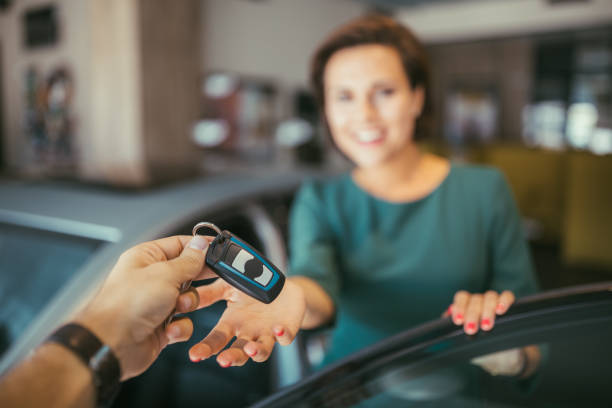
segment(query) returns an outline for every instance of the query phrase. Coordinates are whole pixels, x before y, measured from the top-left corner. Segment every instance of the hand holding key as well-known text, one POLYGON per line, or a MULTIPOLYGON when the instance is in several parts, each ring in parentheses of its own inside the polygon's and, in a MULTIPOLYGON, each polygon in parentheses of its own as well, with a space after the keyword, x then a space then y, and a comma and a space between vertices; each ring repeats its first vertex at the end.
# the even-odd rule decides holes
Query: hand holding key
POLYGON ((247 362, 249 358, 257 362, 262 362, 268 359, 276 342, 282 345, 287 345, 292 342, 298 331, 303 319, 306 305, 302 289, 290 280, 286 281, 284 286, 277 298, 269 304, 265 304, 245 294, 219 278, 213 284, 197 287, 200 300, 199 309, 224 299, 227 303, 227 307, 217 324, 209 334, 202 341, 191 348, 189 354, 192 361, 197 362, 208 358, 218 353, 236 336, 236 339, 228 349, 222 351, 217 357, 217 361, 222 367, 241 366, 247 362))
POLYGON ((163 323, 174 308, 181 313, 188 312, 195 309, 200 302, 197 298, 198 294, 193 288, 181 294, 181 288, 185 282, 216 276, 205 265, 204 261, 209 239, 205 237, 175 236, 140 244, 122 254, 98 294, 78 316, 75 321, 91 330, 104 344, 109 345, 120 362, 123 381, 143 372, 155 359, 164 347, 170 343, 189 340, 193 331, 193 325, 189 317, 179 317, 166 326, 163 323))

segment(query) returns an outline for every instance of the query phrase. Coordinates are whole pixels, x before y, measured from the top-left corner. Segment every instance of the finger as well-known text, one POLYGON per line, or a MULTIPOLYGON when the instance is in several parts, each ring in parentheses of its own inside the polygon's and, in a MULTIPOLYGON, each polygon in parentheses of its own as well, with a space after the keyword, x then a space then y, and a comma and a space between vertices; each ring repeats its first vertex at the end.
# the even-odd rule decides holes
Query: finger
POLYGON ((272 351, 275 344, 275 340, 274 337, 267 335, 258 337, 257 341, 251 341, 246 344, 244 348, 245 353, 255 362, 263 362, 267 360, 271 354, 272 351))
POLYGON ((483 295, 479 294, 474 294, 470 296, 466 312, 464 328, 465 333, 470 335, 474 334, 478 331, 480 319, 482 311, 483 303, 483 295))
POLYGON ((249 360, 249 356, 244 352, 243 348, 249 341, 248 339, 240 338, 235 340, 233 344, 227 349, 220 353, 217 359, 218 364, 225 368, 232 366, 242 366, 249 360))
POLYGON ((171 274, 168 278, 178 287, 185 282, 193 280, 200 275, 204 268, 205 255, 209 245, 209 241, 205 236, 195 235, 190 241, 179 256, 167 261, 167 265, 172 270, 171 274))
POLYGON ((199 303, 196 309, 200 309, 208 306, 226 298, 227 292, 231 288, 226 282, 221 279, 217 279, 216 281, 210 284, 197 287, 196 289, 198 293, 199 297, 199 303))
POLYGON ((485 331, 489 331, 493 328, 495 321, 495 312, 499 297, 498 293, 494 291, 488 291, 484 294, 483 303, 483 309, 481 315, 480 327, 485 331))
POLYGON ((463 324, 465 317, 466 310, 468 302, 470 295, 467 291, 462 290, 457 292, 454 297, 454 301, 452 306, 452 310, 453 322, 457 325, 463 324))
POLYGON ((188 244, 191 238, 190 236, 173 236, 152 241, 144 242, 129 249, 121 255, 119 262, 126 266, 137 267, 144 267, 157 262, 166 261, 174 258, 180 255, 183 250, 188 244))
POLYGON ((206 359, 222 350, 229 342, 233 337, 233 332, 234 332, 230 326, 224 323, 219 323, 213 329, 204 339, 190 349, 189 352, 190 359, 195 362, 206 359))
POLYGON ((200 303, 200 299, 199 294, 196 288, 190 287, 188 290, 179 295, 176 306, 176 313, 187 313, 192 311, 196 309, 200 303))
POLYGON ((451 304, 442 314, 441 316, 444 317, 448 317, 452 315, 453 305, 451 304))
POLYGON ((194 328, 193 323, 190 318, 186 317, 181 317, 172 321, 165 329, 165 333, 168 339, 168 344, 186 341, 190 339, 193 333, 194 328))
POLYGON ((298 330, 292 330, 284 326, 279 325, 274 327, 273 331, 275 336, 276 341, 281 345, 285 346, 291 344, 298 330))
POLYGON ((502 314, 506 313, 510 306, 514 303, 515 299, 515 298, 514 294, 510 291, 505 290, 507 291, 502 292, 498 300, 498 303, 495 310, 497 315, 502 315, 502 314))
POLYGON ((192 280, 197 281, 209 279, 216 278, 219 276, 214 272, 209 267, 205 265, 203 269, 198 276, 197 276, 192 280))

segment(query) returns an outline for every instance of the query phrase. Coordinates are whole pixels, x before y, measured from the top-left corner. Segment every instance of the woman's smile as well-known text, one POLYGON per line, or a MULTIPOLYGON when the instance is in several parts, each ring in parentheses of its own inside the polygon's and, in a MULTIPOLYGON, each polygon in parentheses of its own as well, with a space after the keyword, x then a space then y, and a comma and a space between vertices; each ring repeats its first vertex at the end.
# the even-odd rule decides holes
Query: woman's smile
POLYGON ((386 136, 386 132, 382 129, 360 129, 353 132, 354 139, 361 145, 368 146, 374 146, 379 145, 383 143, 386 136))

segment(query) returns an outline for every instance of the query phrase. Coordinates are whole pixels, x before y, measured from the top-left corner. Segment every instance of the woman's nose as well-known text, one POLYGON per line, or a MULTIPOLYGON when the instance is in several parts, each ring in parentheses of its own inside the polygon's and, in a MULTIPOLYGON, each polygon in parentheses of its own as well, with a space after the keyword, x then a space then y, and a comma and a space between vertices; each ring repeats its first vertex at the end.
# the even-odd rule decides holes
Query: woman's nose
POLYGON ((378 113, 376 107, 373 102, 368 98, 364 98, 358 103, 357 110, 357 114, 359 119, 368 121, 376 119, 378 113))

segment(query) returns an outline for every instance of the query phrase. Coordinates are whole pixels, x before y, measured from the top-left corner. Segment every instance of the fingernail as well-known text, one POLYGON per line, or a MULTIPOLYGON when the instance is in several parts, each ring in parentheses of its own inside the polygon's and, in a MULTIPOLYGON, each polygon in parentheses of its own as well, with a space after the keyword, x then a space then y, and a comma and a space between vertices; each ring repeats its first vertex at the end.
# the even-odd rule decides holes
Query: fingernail
POLYGON ((230 362, 220 361, 219 360, 219 365, 224 368, 226 368, 230 366, 231 364, 230 362))
POLYGON ((184 309, 190 309, 192 305, 192 301, 193 302, 190 296, 183 296, 181 299, 181 304, 184 309))
POLYGON ((448 307, 447 312, 449 315, 452 314, 453 305, 452 304, 448 307))
POLYGON ((176 339, 177 338, 181 335, 181 331, 180 327, 174 325, 170 327, 169 326, 167 333, 168 337, 172 339, 176 339))
POLYGON ((195 356, 190 356, 190 360, 195 363, 201 361, 201 359, 195 356))
POLYGON ((276 336, 282 336, 284 333, 284 329, 281 329, 275 332, 276 336))
POLYGON ((254 351, 248 351, 247 353, 250 357, 254 357, 257 353, 257 350, 252 350, 254 351))
POLYGON ((198 250, 203 251, 208 247, 209 243, 207 239, 202 236, 198 235, 195 235, 191 240, 188 245, 188 247, 194 249, 198 250))
POLYGON ((503 312, 505 309, 505 305, 503 303, 499 303, 496 308, 496 311, 499 312, 503 312))
POLYGON ((476 324, 473 322, 468 322, 466 326, 467 331, 472 332, 476 331, 476 324))
POLYGON ((487 328, 490 327, 491 323, 490 319, 486 318, 482 320, 481 325, 483 328, 487 328))
POLYGON ((454 321, 457 324, 461 324, 463 322, 463 318, 462 313, 461 315, 460 313, 455 316, 454 321))

